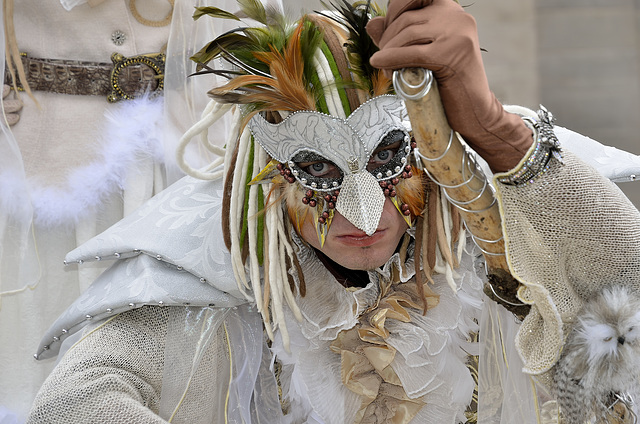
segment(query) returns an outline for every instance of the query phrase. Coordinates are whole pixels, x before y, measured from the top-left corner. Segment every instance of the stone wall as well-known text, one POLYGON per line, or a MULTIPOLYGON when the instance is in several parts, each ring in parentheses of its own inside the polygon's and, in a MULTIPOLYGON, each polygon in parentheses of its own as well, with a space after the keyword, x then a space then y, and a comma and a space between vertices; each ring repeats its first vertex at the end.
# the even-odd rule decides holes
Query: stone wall
MULTIPOLYGON (((608 144, 640 155, 640 0, 521 0, 517 2, 507 2, 500 0, 476 0, 467 10, 477 18, 482 45, 488 50, 484 55, 487 72, 496 95, 505 103, 517 103, 536 108, 539 102, 553 112, 559 124, 608 144)), ((640 207, 640 182, 619 185, 636 205, 640 207)))

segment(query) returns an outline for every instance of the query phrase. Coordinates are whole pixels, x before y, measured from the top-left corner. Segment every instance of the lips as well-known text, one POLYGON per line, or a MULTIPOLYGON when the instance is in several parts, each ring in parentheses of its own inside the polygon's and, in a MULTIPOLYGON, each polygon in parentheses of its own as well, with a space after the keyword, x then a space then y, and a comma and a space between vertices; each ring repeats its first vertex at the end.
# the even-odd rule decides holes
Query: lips
POLYGON ((381 240, 384 236, 386 230, 378 230, 370 236, 366 235, 366 233, 360 231, 342 235, 335 237, 336 241, 344 245, 350 246, 361 247, 365 247, 370 246, 376 243, 381 240))

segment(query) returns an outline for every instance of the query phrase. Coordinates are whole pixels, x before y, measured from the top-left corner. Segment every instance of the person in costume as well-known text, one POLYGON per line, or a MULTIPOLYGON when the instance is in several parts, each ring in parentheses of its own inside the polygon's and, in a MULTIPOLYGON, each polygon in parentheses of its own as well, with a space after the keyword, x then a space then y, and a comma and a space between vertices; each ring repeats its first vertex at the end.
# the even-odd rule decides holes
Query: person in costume
MULTIPOLYGON (((212 59, 222 57, 233 67, 215 70, 230 82, 211 91, 212 100, 197 130, 227 113, 236 113, 236 127, 228 136, 222 160, 173 184, 124 220, 67 255, 67 263, 117 259, 49 329, 36 355, 40 358, 63 355, 36 399, 28 422, 227 422, 354 423, 558 422, 551 378, 565 338, 585 302, 609 283, 637 291, 640 280, 640 214, 613 184, 564 148, 564 142, 589 140, 561 128, 554 132, 549 114, 518 109, 508 113, 488 89, 473 19, 453 0, 393 0, 384 16, 375 7, 340 4, 335 10, 307 16, 289 25, 278 12, 251 2, 241 3, 242 13, 260 24, 223 34, 195 55, 203 73, 212 59), (482 271, 476 272, 481 250, 468 240, 458 212, 463 203, 448 203, 447 187, 441 187, 424 172, 405 103, 393 90, 391 71, 415 67, 433 70, 449 124, 494 172, 510 272, 521 285, 515 299, 528 309, 519 322, 483 295, 482 271)), ((234 15, 211 6, 195 14, 238 19, 234 15)))

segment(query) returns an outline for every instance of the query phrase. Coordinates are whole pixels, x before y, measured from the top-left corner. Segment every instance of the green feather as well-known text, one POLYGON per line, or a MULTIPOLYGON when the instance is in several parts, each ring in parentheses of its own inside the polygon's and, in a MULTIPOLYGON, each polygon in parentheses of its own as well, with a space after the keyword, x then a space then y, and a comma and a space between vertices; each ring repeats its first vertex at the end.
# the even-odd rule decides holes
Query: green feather
POLYGON ((239 6, 241 11, 249 18, 257 21, 262 24, 267 25, 267 14, 265 9, 262 3, 258 0, 237 0, 239 6))
POLYGON ((264 261, 263 253, 264 251, 264 212, 263 214, 264 206, 264 201, 263 188, 258 186, 257 201, 258 205, 257 228, 257 233, 256 252, 258 259, 259 265, 262 266, 264 261))
MULTIPOLYGON (((251 186, 247 183, 245 186, 244 203, 242 219, 242 226, 240 238, 240 246, 244 246, 246 237, 248 230, 248 223, 249 193, 251 186)), ((246 178, 246 182, 250 182, 253 178, 252 171, 253 173, 254 151, 255 146, 254 143, 254 139, 255 138, 251 137, 246 178)))
POLYGON ((217 18, 227 19, 240 20, 241 19, 234 14, 215 7, 196 7, 193 15, 193 19, 196 20, 205 15, 217 18))

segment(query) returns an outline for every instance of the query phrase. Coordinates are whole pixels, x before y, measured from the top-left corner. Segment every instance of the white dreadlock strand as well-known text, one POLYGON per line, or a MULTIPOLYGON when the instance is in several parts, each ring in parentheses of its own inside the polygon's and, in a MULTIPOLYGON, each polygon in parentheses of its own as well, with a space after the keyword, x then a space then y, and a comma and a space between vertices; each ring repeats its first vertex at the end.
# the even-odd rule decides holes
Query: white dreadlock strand
POLYGON ((281 252, 282 278, 284 286, 284 294, 288 305, 294 314, 294 315, 298 321, 302 321, 303 318, 290 286, 288 283, 288 271, 286 268, 286 264, 285 255, 288 255, 291 264, 293 264, 295 260, 293 248, 289 242, 288 239, 284 222, 284 213, 283 208, 279 208, 278 225, 277 229, 280 242, 281 252))
POLYGON ((265 226, 265 230, 268 234, 269 239, 267 248, 270 260, 268 267, 270 285, 272 308, 273 322, 280 330, 284 347, 287 352, 289 352, 290 341, 283 310, 283 292, 284 286, 281 272, 280 255, 279 240, 277 227, 278 223, 278 216, 277 211, 280 207, 276 206, 266 208, 266 220, 269 224, 265 226))
POLYGON ((437 210, 437 224, 438 230, 437 234, 438 240, 437 246, 445 263, 444 264, 444 274, 449 285, 455 294, 457 291, 457 286, 454 277, 454 254, 452 251, 452 235, 451 228, 453 221, 451 217, 450 208, 451 207, 445 196, 440 194, 439 199, 440 201, 437 210))
MULTIPOLYGON (((273 340, 273 329, 269 322, 268 310, 265 310, 263 295, 259 261, 256 248, 258 241, 257 227, 258 219, 258 190, 262 190, 266 187, 260 184, 256 184, 249 187, 249 195, 247 215, 247 240, 249 248, 249 267, 251 284, 258 310, 261 314, 268 337, 273 340)), ((256 144, 254 146, 254 159, 252 176, 259 173, 261 166, 266 160, 266 152, 256 144)))
POLYGON ((221 118, 231 109, 231 105, 223 104, 211 100, 201 115, 201 119, 185 132, 181 138, 178 146, 176 150, 176 160, 181 169, 187 174, 195 178, 206 180, 212 180, 220 178, 223 174, 223 171, 211 172, 207 172, 223 163, 223 158, 225 155, 225 149, 211 144, 208 140, 208 128, 221 118), (186 149, 191 140, 199 134, 201 144, 211 152, 221 157, 214 161, 207 167, 205 172, 200 171, 192 167, 186 163, 185 155, 186 149))
POLYGON ((229 228, 231 243, 231 250, 232 265, 238 286, 239 290, 244 294, 247 299, 253 299, 247 291, 250 287, 246 277, 241 251, 242 247, 240 237, 241 224, 240 220, 243 214, 245 188, 248 163, 248 151, 250 144, 251 135, 249 130, 245 129, 241 135, 238 144, 238 151, 233 178, 229 214, 229 228))
POLYGON ((330 115, 342 118, 347 118, 341 102, 337 87, 332 81, 335 81, 335 77, 327 59, 321 49, 318 49, 313 57, 313 65, 317 73, 321 86, 322 86, 328 111, 330 115))

